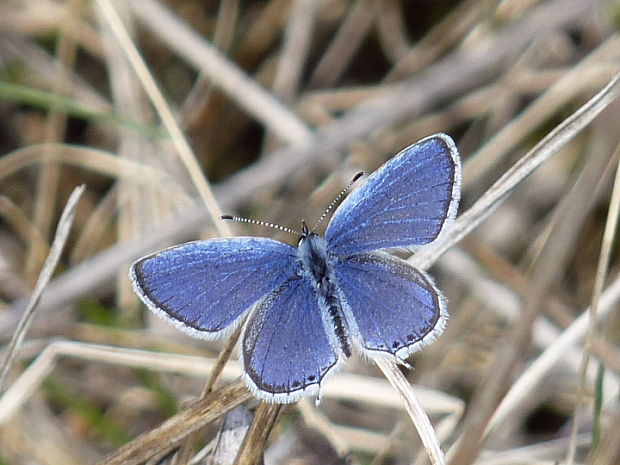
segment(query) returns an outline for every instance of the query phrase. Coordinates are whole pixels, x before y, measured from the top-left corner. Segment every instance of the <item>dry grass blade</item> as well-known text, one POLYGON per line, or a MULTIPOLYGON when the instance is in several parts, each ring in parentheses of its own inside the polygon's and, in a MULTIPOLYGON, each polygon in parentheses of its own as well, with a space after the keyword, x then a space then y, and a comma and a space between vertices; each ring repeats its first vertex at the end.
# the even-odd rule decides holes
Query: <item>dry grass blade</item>
MULTIPOLYGON (((568 440, 565 438, 561 438, 522 447, 513 448, 509 450, 500 452, 490 452, 477 461, 477 465, 505 465, 526 464, 530 463, 538 465, 546 464, 550 465, 555 464, 560 464, 560 458, 566 449, 568 440)), ((589 439, 584 435, 580 435, 578 441, 580 445, 584 446, 589 443, 589 439)))
POLYGON ((329 87, 335 84, 340 78, 354 56, 371 27, 375 18, 378 5, 377 0, 357 0, 351 8, 348 15, 340 27, 332 42, 315 68, 309 80, 309 89, 329 87))
MULTIPOLYGON (((213 451, 203 465, 227 465, 233 463, 248 432, 254 415, 245 406, 241 406, 228 413, 221 423, 216 436, 211 442, 213 451)), ((198 455, 192 459, 192 464, 203 463, 197 461, 198 455)), ((180 462, 176 459, 176 465, 180 462)))
MULTIPOLYGON (((450 464, 473 464, 481 451, 484 433, 495 409, 508 389, 511 381, 511 374, 519 360, 524 356, 521 351, 524 347, 528 347, 534 320, 542 310, 542 305, 552 286, 561 276, 573 250, 575 241, 596 198, 595 193, 578 209, 574 209, 574 202, 567 201, 556 208, 560 221, 554 221, 549 235, 553 240, 547 241, 530 274, 527 285, 528 292, 523 297, 523 308, 520 318, 509 332, 504 343, 498 350, 486 372, 483 381, 479 383, 463 426, 464 430, 450 458, 450 464)), ((575 193, 585 185, 590 192, 596 192, 595 186, 600 183, 608 159, 600 156, 598 161, 587 164, 568 196, 577 197, 575 193)), ((572 125, 562 124, 565 128, 560 132, 557 127, 551 134, 560 140, 572 131, 566 129, 567 126, 574 130, 580 126, 574 123, 577 118, 571 116, 572 125)), ((590 105, 578 109, 577 115, 583 114, 590 105)), ((549 137, 551 147, 559 141, 549 137)), ((516 165, 527 166, 521 159, 516 165)), ((618 77, 611 84, 617 85, 618 77)))
MULTIPOLYGON (((602 186, 606 178, 606 173, 617 160, 617 152, 609 161, 606 152, 596 157, 592 157, 581 173, 570 192, 566 195, 557 209, 551 223, 554 228, 559 228, 558 222, 566 216, 572 216, 573 220, 568 223, 576 224, 582 221, 580 212, 586 212, 600 194, 602 186), (582 209, 574 210, 574 205, 580 203, 585 198, 590 199, 582 204, 582 209)), ((573 329, 581 319, 581 318, 560 335, 521 376, 511 387, 494 414, 489 429, 495 429, 509 417, 511 409, 515 409, 534 391, 536 384, 545 371, 541 370, 542 367, 550 369, 548 353, 554 353, 552 348, 567 336, 573 334, 573 329)), ((561 241, 566 239, 563 232, 554 236, 554 240, 561 241)), ((605 306, 600 309, 604 313, 608 312, 609 302, 606 295, 605 306)), ((589 317, 590 324, 595 324, 597 317, 595 313, 589 317)), ((563 345, 565 354, 567 348, 563 345)), ((614 290, 612 285, 609 290, 614 290)), ((603 289, 598 289, 599 293, 603 289)))
MULTIPOLYGON (((53 221, 60 178, 60 168, 57 163, 51 162, 41 166, 38 175, 36 190, 38 194, 34 214, 34 222, 43 237, 48 238, 53 221)), ((69 21, 63 26, 57 46, 57 52, 59 59, 58 71, 54 78, 54 93, 60 95, 68 95, 67 83, 63 78, 62 68, 70 68, 74 65, 76 56, 76 45, 72 36, 71 31, 74 26, 73 21, 69 21)), ((61 141, 66 130, 67 122, 67 115, 57 109, 50 109, 46 123, 46 142, 52 143, 61 141)), ((43 261, 33 253, 28 256, 26 273, 30 275, 38 271, 43 261)), ((70 7, 75 7, 75 1, 70 7)))
POLYGON ((462 2, 428 34, 402 57, 386 77, 386 81, 391 82, 423 68, 431 63, 445 50, 463 38, 485 14, 489 13, 490 5, 486 2, 481 2, 477 0, 470 0, 462 2))
MULTIPOLYGON (((178 223, 169 223, 158 229, 159 234, 144 236, 131 240, 121 242, 101 252, 87 261, 76 265, 64 274, 51 282, 40 303, 40 311, 48 311, 52 309, 59 309, 62 305, 72 302, 76 299, 86 295, 100 295, 102 282, 110 282, 120 267, 125 266, 128 262, 138 258, 168 242, 162 241, 162 237, 169 236, 171 230, 178 229, 178 223)), ((0 334, 6 334, 13 331, 19 317, 22 313, 27 301, 20 299, 11 304, 4 319, 0 321, 0 334)), ((188 229, 181 240, 192 238, 192 231, 188 229)))
MULTIPOLYGON (((295 0, 291 6, 284 36, 284 43, 278 61, 272 86, 273 95, 278 98, 284 103, 289 105, 294 103, 297 96, 309 53, 310 53, 314 29, 318 13, 319 3, 314 0, 295 0)), ((263 143, 263 153, 271 152, 282 141, 288 141, 281 136, 276 139, 272 134, 267 134, 263 143)))
POLYGON ((620 146, 617 145, 613 159, 617 162, 615 179, 605 227, 601 249, 596 272, 591 306, 589 310, 590 316, 590 322, 585 347, 582 356, 579 377, 579 388, 571 433, 571 442, 566 461, 567 465, 573 465, 577 447, 576 442, 581 419, 581 409, 586 393, 586 376, 591 351, 595 336, 596 323, 599 310, 599 304, 609 265, 612 247, 616 235, 618 220, 620 213, 620 164, 618 160, 620 156, 620 146))
POLYGON ((76 206, 85 188, 84 184, 75 188, 68 200, 58 224, 53 242, 32 294, 29 299, 28 305, 23 313, 7 350, 0 374, 0 391, 11 366, 14 358, 23 341, 34 316, 35 310, 38 302, 57 265, 69 234, 75 213, 76 206))
POLYGON ((158 427, 139 436, 102 461, 99 465, 137 465, 151 457, 166 452, 193 432, 220 417, 252 397, 243 383, 239 381, 212 392, 204 398, 191 403, 178 414, 170 418, 158 427))
POLYGON ((550 132, 539 142, 485 192, 471 208, 457 219, 452 228, 437 240, 414 255, 410 260, 414 266, 424 269, 432 264, 450 247, 458 242, 485 219, 491 215, 513 188, 527 177, 591 122, 602 111, 617 98, 620 91, 620 74, 617 74, 609 83, 579 109, 550 132))
POLYGON ((230 235, 231 232, 226 222, 218 221, 222 213, 187 140, 183 134, 163 96, 149 70, 140 55, 112 4, 109 0, 97 0, 97 3, 109 26, 120 43, 151 101, 157 111, 173 142, 182 161, 185 165, 192 180, 210 214, 212 222, 221 235, 230 235))
MULTIPOLYGON (((495 428, 505 420, 517 407, 521 402, 525 401, 528 395, 535 390, 537 385, 546 374, 550 372, 551 368, 560 361, 571 347, 579 343, 585 336, 591 324, 590 320, 591 314, 589 309, 585 309, 572 325, 563 332, 521 375, 512 385, 510 390, 503 398, 490 423, 490 428, 495 428)), ((620 276, 619 274, 601 295, 598 317, 603 317, 613 311, 620 300, 620 276)))
POLYGON ((410 384, 404 376, 394 361, 383 357, 376 357, 373 360, 377 365, 398 393, 408 413, 418 432, 433 465, 441 465, 445 464, 445 458, 438 439, 427 415, 424 409, 418 400, 410 384))
MULTIPOLYGON (((399 87, 399 92, 392 92, 354 109, 317 133, 310 145, 303 147, 295 146, 281 149, 253 165, 232 176, 213 189, 223 208, 230 210, 251 200, 261 190, 278 184, 282 179, 311 166, 315 167, 334 157, 335 152, 360 137, 423 113, 430 105, 439 103, 475 85, 479 85, 498 64, 519 51, 537 36, 544 21, 552 21, 543 28, 558 28, 574 22, 597 4, 572 0, 568 2, 555 1, 533 12, 516 26, 505 30, 497 39, 497 46, 481 61, 474 52, 450 55, 425 70, 424 74, 399 87)), ((120 266, 149 252, 158 244, 169 244, 186 240, 203 226, 210 213, 198 206, 145 235, 137 242, 116 244, 78 270, 71 270, 57 282, 51 282, 49 300, 40 303, 47 309, 68 303, 99 288, 102 281, 111 279, 120 266), (88 283, 81 282, 88 273, 100 277, 88 283)), ((471 218, 488 212, 484 204, 477 204, 482 212, 468 211, 468 217, 457 222, 451 233, 443 236, 442 250, 459 240, 475 226, 471 218), (468 230, 461 230, 466 225, 468 230)), ((10 306, 8 319, 0 322, 0 335, 12 329, 24 303, 19 301, 10 306)), ((606 106, 617 90, 611 83, 598 96, 603 100, 597 106, 606 106)), ((422 261, 432 263, 442 252, 437 253, 436 246, 425 251, 425 257, 433 251, 434 256, 422 261)), ((492 201, 503 188, 499 187, 484 198, 492 201)), ((555 151, 543 149, 539 156, 548 155, 555 151)))
POLYGON ((304 419, 305 424, 321 432, 326 439, 334 449, 339 457, 346 457, 350 452, 350 446, 347 444, 345 439, 340 436, 330 421, 323 412, 317 409, 315 403, 311 401, 307 398, 301 400, 295 405, 304 419))
MULTIPOLYGON (((47 375, 54 370, 59 360, 63 357, 103 364, 191 376, 215 378, 221 358, 214 360, 202 357, 110 346, 73 341, 58 340, 49 344, 7 390, 0 399, 0 426, 4 425, 40 387, 47 375)), ((342 374, 326 385, 322 393, 323 398, 368 404, 384 409, 402 409, 400 401, 392 395, 394 390, 382 379, 351 374, 342 374)), ((417 386, 415 390, 425 409, 429 414, 444 415, 451 421, 457 421, 463 410, 463 404, 460 400, 437 391, 417 386)), ((220 377, 226 381, 234 380, 240 376, 242 369, 238 362, 230 362, 223 367, 220 377)), ((341 443, 334 437, 335 450, 345 450, 341 443)))
MULTIPOLYGON (((79 202, 58 276, 49 280, 39 299, 25 340, 14 354, 0 402, 0 464, 146 464, 369 463, 528 465, 553 463, 571 456, 570 421, 580 422, 575 462, 616 465, 620 352, 617 347, 620 276, 610 233, 618 192, 610 203, 617 134, 620 52, 615 13, 608 0, 482 0, 406 2, 400 0, 126 1, 0 1, 0 120, 0 332, 5 352, 26 307, 35 278, 27 263, 44 263, 51 242, 47 228, 60 220, 62 204, 76 184, 90 186, 79 202), (138 303, 126 274, 127 263, 165 247, 218 234, 211 224, 220 211, 295 228, 304 216, 312 225, 354 171, 372 172, 406 145, 438 131, 453 136, 463 160, 462 217, 434 246, 418 248, 410 262, 423 268, 438 264, 431 274, 446 297, 451 318, 442 337, 410 358, 417 368, 409 374, 386 361, 352 354, 339 374, 323 384, 318 409, 310 397, 290 406, 259 404, 238 380, 244 369, 233 350, 238 331, 227 342, 191 339, 162 324, 138 303), (579 372, 584 345, 595 362, 579 372)), ((173 278, 160 288, 198 302, 203 298, 199 255, 175 263, 179 270, 194 266, 196 281, 173 278)), ((232 228, 250 236, 266 236, 294 245, 294 237, 246 224, 232 228)), ((285 329, 272 335, 268 350, 296 350, 302 343, 283 344, 285 329)), ((226 298, 231 309, 251 288, 243 281, 226 298)), ((295 369, 303 357, 294 357, 275 370, 295 369)), ((345 320, 354 339, 367 330, 345 320)), ((286 307, 279 323, 285 328, 286 307)))
POLYGON ((0 215, 4 221, 11 225, 19 238, 25 243, 29 245, 31 256, 43 257, 42 260, 49 254, 49 245, 46 239, 41 234, 37 227, 31 222, 26 213, 11 201, 9 197, 0 196, 0 215))
POLYGON ((343 149, 351 142, 406 120, 410 120, 422 114, 430 108, 486 82, 504 60, 520 52, 537 37, 542 29, 546 31, 564 27, 582 17, 596 5, 597 1, 590 3, 579 0, 561 0, 547 3, 534 10, 519 23, 502 31, 491 50, 481 45, 481 50, 474 49, 450 54, 399 86, 362 103, 317 132, 310 145, 303 148, 289 147, 278 150, 259 164, 249 167, 229 178, 214 189, 225 207, 231 209, 252 199, 260 190, 277 183, 280 178, 289 176, 311 166, 319 166, 328 162, 336 152, 343 149))
POLYGON ((279 60, 273 85, 273 93, 287 103, 293 102, 296 95, 310 48, 313 30, 319 4, 314 0, 296 0, 291 7, 290 16, 286 29, 284 42, 285 44, 279 60))
POLYGON ((311 139, 311 132, 297 117, 259 86, 252 79, 231 63, 213 47, 192 31, 158 2, 151 0, 143 0, 137 1, 131 0, 129 4, 137 17, 150 27, 176 51, 194 65, 234 99, 238 101, 241 107, 247 109, 283 140, 296 144, 308 144, 311 139))
POLYGON ((620 414, 616 412, 609 421, 609 424, 604 433, 599 446, 592 455, 588 461, 589 465, 614 465, 618 463, 620 459, 620 414))
MULTIPOLYGON (((211 376, 217 372, 216 362, 206 358, 107 346, 60 340, 53 342, 46 347, 0 398, 0 426, 4 425, 29 398, 39 389, 45 378, 54 368, 61 357, 68 357, 100 363, 166 372, 177 373, 202 377, 211 376)), ((241 373, 241 367, 228 364, 222 375, 229 381, 239 377, 241 373)))
MULTIPOLYGON (((201 111, 208 106, 210 100, 213 94, 215 87, 207 75, 201 72, 201 75, 186 98, 180 112, 183 127, 193 126, 198 123, 201 111)), ((228 52, 237 29, 235 29, 239 14, 239 0, 232 0, 220 3, 213 39, 213 45, 223 53, 228 52)))
POLYGON ((255 413, 254 418, 235 461, 235 465, 260 465, 263 461, 263 455, 268 437, 276 424, 279 415, 284 407, 284 405, 261 402, 255 413))
POLYGON ((602 44, 577 66, 572 69, 548 89, 522 113, 505 126, 495 135, 479 150, 469 158, 464 167, 463 187, 464 191, 480 182, 488 171, 497 165, 511 147, 515 147, 538 127, 554 112, 560 108, 582 89, 586 91, 593 80, 589 77, 599 72, 594 64, 603 62, 620 51, 620 37, 613 36, 602 44))
MULTIPOLYGON (((223 348, 219 353, 217 360, 210 374, 209 378, 202 391, 199 399, 204 399, 214 388, 219 380, 222 373, 232 354, 233 350, 237 343, 243 329, 243 325, 240 325, 228 338, 223 348)), ((199 434, 199 430, 185 440, 182 444, 176 456, 174 465, 185 465, 189 461, 191 454, 191 450, 194 440, 199 434)))
POLYGON ((165 183, 169 187, 177 187, 180 194, 180 187, 173 183, 170 176, 158 169, 118 157, 107 151, 87 147, 68 144, 40 144, 29 146, 12 152, 0 158, 0 182, 24 169, 38 164, 46 159, 65 164, 78 167, 119 179, 127 179, 134 183, 141 183, 157 185, 165 183))

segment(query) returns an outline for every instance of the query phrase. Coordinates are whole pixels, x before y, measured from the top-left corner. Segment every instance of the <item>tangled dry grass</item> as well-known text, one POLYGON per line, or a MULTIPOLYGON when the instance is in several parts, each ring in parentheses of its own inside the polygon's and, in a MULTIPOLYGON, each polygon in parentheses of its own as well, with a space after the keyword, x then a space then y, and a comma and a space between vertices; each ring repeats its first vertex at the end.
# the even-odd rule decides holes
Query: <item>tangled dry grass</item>
POLYGON ((291 242, 290 235, 216 220, 225 211, 297 228, 302 218, 316 218, 357 170, 370 172, 403 147, 436 131, 453 135, 463 158, 463 199, 455 227, 434 246, 405 254, 414 265, 430 269, 449 299, 451 318, 446 332, 434 344, 411 358, 414 370, 403 372, 428 417, 450 465, 578 463, 620 464, 620 412, 618 400, 620 268, 616 230, 620 200, 619 4, 609 0, 265 0, 261 1, 133 0, 6 0, 0 4, 0 328, 3 379, 0 385, 0 464, 263 463, 270 464, 423 464, 430 460, 404 403, 376 366, 354 357, 343 372, 325 385, 320 407, 305 399, 288 407, 257 403, 241 382, 233 343, 199 343, 163 325, 140 307, 127 278, 127 264, 150 251, 193 238, 258 233, 291 242))

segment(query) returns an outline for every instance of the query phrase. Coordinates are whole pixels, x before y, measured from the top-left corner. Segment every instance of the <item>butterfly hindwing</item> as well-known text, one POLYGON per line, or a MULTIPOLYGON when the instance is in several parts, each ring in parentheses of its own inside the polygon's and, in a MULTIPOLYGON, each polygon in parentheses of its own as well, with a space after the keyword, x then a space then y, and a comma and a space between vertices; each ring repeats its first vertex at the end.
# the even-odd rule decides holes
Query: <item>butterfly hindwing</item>
POLYGON ((130 275, 135 290, 152 311, 191 335, 204 338, 216 338, 224 335, 233 328, 243 314, 259 300, 295 275, 299 266, 295 249, 288 245, 271 239, 250 237, 238 237, 191 242, 169 248, 138 260, 131 266, 130 275))
POLYGON ((461 172, 460 161, 457 150, 451 138, 444 134, 437 134, 426 138, 406 148, 368 177, 364 184, 349 195, 336 211, 326 231, 325 236, 333 253, 340 256, 344 256, 386 248, 423 245, 432 242, 454 218, 458 204, 461 172))
POLYGON ((374 352, 391 354, 402 360, 412 353, 433 341, 444 329, 447 319, 446 300, 428 275, 412 267, 404 261, 384 253, 369 253, 350 256, 340 262, 335 269, 335 274, 350 325, 356 325, 352 333, 363 353, 370 355, 374 352))
POLYGON ((318 393, 320 384, 325 377, 338 363, 338 356, 325 329, 313 283, 306 276, 299 276, 282 285, 259 303, 247 322, 242 341, 242 356, 246 380, 257 397, 274 402, 291 402, 303 396, 318 393))

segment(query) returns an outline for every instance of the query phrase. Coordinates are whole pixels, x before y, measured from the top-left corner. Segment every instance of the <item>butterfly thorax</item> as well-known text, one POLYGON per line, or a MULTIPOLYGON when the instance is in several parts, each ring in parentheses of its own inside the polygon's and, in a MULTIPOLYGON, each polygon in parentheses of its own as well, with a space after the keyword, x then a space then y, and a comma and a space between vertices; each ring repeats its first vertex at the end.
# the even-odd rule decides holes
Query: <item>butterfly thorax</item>
POLYGON ((301 237, 298 248, 298 256, 303 269, 309 274, 318 287, 325 287, 330 280, 330 269, 327 245, 326 239, 314 233, 309 233, 301 237))
POLYGON ((348 330, 341 303, 337 291, 337 287, 333 277, 333 263, 334 258, 330 256, 326 240, 317 234, 308 232, 301 237, 298 248, 298 256, 304 271, 315 284, 317 295, 321 308, 325 309, 329 324, 333 330, 337 343, 345 357, 351 356, 351 348, 348 335, 348 330))

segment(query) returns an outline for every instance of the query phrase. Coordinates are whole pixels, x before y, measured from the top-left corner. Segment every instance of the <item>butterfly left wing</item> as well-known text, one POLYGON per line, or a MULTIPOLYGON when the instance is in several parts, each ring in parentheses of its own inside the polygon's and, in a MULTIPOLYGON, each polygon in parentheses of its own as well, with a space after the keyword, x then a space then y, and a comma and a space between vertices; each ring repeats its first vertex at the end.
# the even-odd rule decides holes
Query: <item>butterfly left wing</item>
POLYGON ((360 349, 368 355, 375 353, 391 354, 401 361, 407 358, 410 354, 431 343, 443 332, 448 317, 445 298, 427 274, 412 267, 405 261, 384 253, 356 254, 340 261, 335 268, 335 274, 353 340, 360 349))
POLYGON ((460 193, 461 171, 459 155, 453 140, 445 134, 435 134, 407 147, 368 177, 364 184, 349 195, 337 209, 327 228, 325 236, 333 253, 342 256, 388 248, 423 245, 432 242, 453 220, 456 214, 460 193))
POLYGON ((235 237, 191 242, 169 248, 140 259, 131 266, 130 277, 136 293, 153 312, 186 333, 196 337, 211 339, 225 336, 242 320, 241 316, 258 301, 295 275, 299 266, 295 249, 287 244, 266 238, 250 237, 235 237))
POLYGON ((321 383, 329 373, 333 373, 339 361, 334 335, 326 331, 316 292, 312 283, 307 277, 300 275, 288 281, 260 302, 249 318, 243 335, 241 352, 244 366, 244 378, 256 397, 271 402, 286 403, 295 401, 303 396, 318 394, 321 383))

